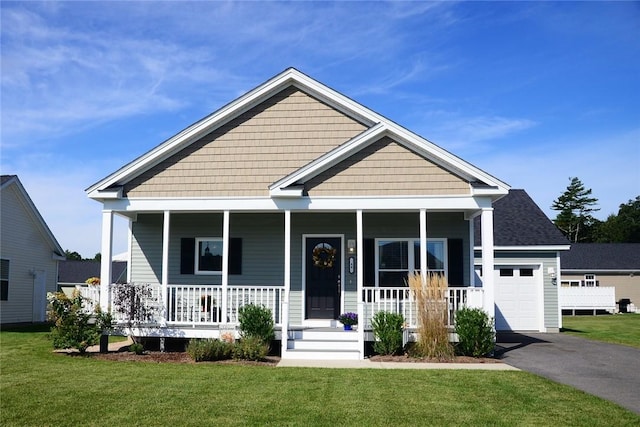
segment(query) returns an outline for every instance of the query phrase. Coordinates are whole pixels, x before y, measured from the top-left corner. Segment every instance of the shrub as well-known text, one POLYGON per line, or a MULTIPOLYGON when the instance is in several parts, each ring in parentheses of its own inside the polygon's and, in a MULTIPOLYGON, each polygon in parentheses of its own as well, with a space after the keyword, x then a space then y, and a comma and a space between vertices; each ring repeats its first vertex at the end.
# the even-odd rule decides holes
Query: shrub
POLYGON ((275 338, 274 323, 271 310, 263 306, 252 304, 243 305, 239 310, 239 315, 240 333, 242 338, 256 337, 260 339, 265 343, 268 344, 275 338))
POLYGON ((402 350, 404 317, 400 314, 384 311, 380 311, 375 314, 372 320, 373 331, 375 340, 374 345, 374 351, 379 354, 386 355, 391 355, 396 354, 402 350))
POLYGON ((50 319, 55 324, 51 329, 51 336, 54 348, 59 349, 70 348, 74 348, 78 349, 80 353, 84 353, 89 346, 97 344, 103 331, 111 327, 111 316, 101 312, 98 307, 93 314, 83 308, 83 304, 84 298, 75 290, 71 298, 67 297, 63 292, 49 293, 47 296, 49 303, 49 310, 48 314, 50 319))
POLYGON ((417 354, 425 357, 442 360, 450 360, 454 354, 453 348, 449 341, 449 330, 447 325, 448 313, 448 294, 446 277, 438 274, 429 275, 424 283, 420 274, 409 275, 409 285, 415 296, 417 308, 418 326, 418 341, 416 345, 417 354))
POLYGON ((493 352, 494 348, 494 332, 493 321, 486 312, 478 308, 464 308, 456 312, 455 330, 458 336, 459 341, 455 348, 460 355, 476 357, 481 357, 493 352))
POLYGON ((189 355, 195 362, 206 361, 212 361, 230 359, 233 353, 233 345, 227 342, 214 339, 191 339, 188 344, 186 350, 189 355))
POLYGON ((238 359, 256 361, 260 361, 265 359, 269 352, 269 343, 256 336, 248 336, 236 342, 233 351, 233 355, 234 359, 238 359))
POLYGON ((144 352, 144 345, 140 343, 134 343, 129 346, 129 350, 137 355, 142 355, 144 352))

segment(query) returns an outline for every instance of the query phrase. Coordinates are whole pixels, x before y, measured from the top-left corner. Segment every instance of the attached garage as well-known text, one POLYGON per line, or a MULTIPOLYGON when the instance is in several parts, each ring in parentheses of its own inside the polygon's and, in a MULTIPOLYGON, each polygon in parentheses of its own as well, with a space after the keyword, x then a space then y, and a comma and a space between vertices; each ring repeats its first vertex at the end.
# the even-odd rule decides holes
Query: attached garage
POLYGON ((541 329, 542 304, 543 286, 541 270, 540 266, 532 265, 513 266, 497 265, 495 269, 495 324, 497 330, 526 331, 537 331, 541 329))

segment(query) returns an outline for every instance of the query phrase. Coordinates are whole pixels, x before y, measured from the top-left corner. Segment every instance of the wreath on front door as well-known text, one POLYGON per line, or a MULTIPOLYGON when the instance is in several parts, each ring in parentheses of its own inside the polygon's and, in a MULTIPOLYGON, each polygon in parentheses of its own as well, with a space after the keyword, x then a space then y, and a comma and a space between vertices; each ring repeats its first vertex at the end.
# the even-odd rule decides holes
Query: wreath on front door
POLYGON ((320 243, 314 247, 312 254, 314 266, 321 268, 332 268, 334 263, 337 250, 327 243, 320 243))

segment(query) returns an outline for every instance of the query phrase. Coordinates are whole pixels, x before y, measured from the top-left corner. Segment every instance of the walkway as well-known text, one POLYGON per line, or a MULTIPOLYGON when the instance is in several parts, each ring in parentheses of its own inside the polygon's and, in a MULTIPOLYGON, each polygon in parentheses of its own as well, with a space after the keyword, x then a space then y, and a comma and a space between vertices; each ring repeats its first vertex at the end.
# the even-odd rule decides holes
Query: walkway
POLYGON ((280 367, 302 367, 325 368, 341 368, 382 369, 442 369, 491 370, 495 371, 514 370, 520 370, 505 363, 413 363, 391 362, 375 362, 368 359, 362 360, 306 360, 282 359, 277 366, 280 367))

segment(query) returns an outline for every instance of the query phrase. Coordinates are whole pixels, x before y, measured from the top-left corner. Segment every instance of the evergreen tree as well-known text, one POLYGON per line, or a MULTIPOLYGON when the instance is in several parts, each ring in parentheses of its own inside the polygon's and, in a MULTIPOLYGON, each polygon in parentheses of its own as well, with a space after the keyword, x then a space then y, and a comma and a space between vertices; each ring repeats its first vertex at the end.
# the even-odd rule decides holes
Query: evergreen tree
POLYGON ((572 177, 566 191, 559 196, 553 203, 551 208, 560 212, 553 222, 571 242, 587 241, 589 232, 598 221, 590 214, 600 209, 594 208, 598 199, 591 197, 592 189, 585 189, 584 184, 576 177, 572 177))

